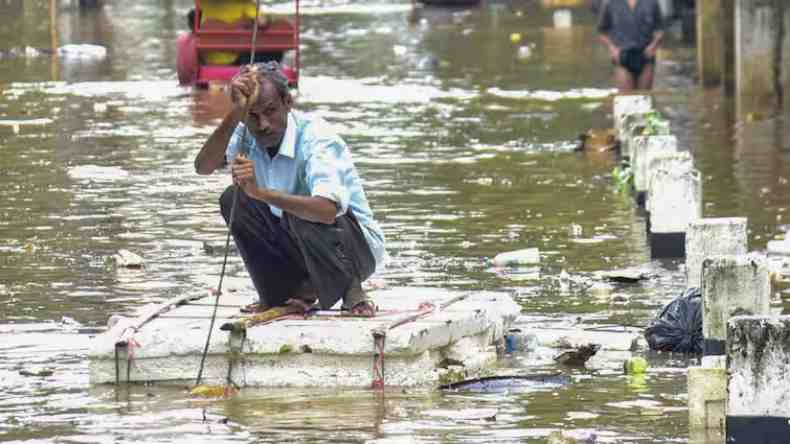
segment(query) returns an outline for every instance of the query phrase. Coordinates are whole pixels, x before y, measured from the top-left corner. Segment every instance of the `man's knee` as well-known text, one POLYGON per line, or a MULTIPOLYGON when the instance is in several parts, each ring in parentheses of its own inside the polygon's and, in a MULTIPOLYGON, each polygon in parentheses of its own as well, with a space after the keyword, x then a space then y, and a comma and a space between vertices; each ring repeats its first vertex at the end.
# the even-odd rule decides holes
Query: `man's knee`
POLYGON ((230 213, 233 203, 234 199, 234 195, 236 187, 230 184, 224 191, 221 195, 219 200, 221 213, 227 224, 230 217, 230 213))

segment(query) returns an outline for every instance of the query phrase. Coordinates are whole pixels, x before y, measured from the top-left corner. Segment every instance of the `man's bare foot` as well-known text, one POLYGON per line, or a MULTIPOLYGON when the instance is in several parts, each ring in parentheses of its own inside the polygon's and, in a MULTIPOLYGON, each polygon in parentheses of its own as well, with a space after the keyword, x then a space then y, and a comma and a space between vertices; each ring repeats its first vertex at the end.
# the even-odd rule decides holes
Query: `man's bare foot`
POLYGON ((295 308, 299 308, 306 315, 314 306, 316 302, 315 300, 307 300, 295 297, 287 300, 285 305, 295 308))
POLYGON ((360 317, 375 317, 377 312, 378 308, 373 301, 369 299, 366 299, 359 302, 351 308, 350 313, 351 316, 360 317))
POLYGON ((252 314, 261 313, 271 308, 267 304, 260 302, 255 302, 242 307, 241 307, 240 311, 243 313, 252 314))

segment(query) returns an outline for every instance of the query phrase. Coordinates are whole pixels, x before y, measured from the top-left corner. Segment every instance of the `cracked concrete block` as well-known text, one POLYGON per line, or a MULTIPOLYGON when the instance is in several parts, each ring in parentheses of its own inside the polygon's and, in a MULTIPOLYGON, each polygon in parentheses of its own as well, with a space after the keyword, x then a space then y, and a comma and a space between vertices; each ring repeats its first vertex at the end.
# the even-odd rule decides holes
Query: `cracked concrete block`
POLYGON ((623 134, 623 127, 627 116, 631 114, 646 113, 653 110, 653 104, 652 97, 647 95, 617 95, 613 101, 613 113, 615 129, 619 139, 623 134))
POLYGON ((686 265, 687 287, 701 287, 702 262, 706 257, 720 255, 743 255, 747 253, 747 218, 704 218, 691 221, 688 228, 686 239, 686 265))
POLYGON ((706 344, 711 341, 724 341, 727 333, 726 329, 728 319, 741 315, 768 315, 770 307, 770 282, 767 258, 762 255, 752 253, 745 255, 712 256, 704 259, 702 263, 703 330, 706 344))
POLYGON ((728 416, 765 416, 783 418, 790 418, 790 316, 767 317, 763 316, 738 316, 730 319, 727 324, 727 348, 729 379, 728 388, 728 416))
POLYGON ((702 193, 700 173, 689 164, 682 168, 659 168, 653 173, 648 189, 648 197, 650 217, 650 233, 685 233, 690 222, 700 218, 702 214, 702 193))
POLYGON ((649 173, 648 164, 651 158, 661 153, 673 153, 678 151, 678 142, 676 137, 672 135, 660 135, 645 137, 635 138, 632 153, 632 162, 634 174, 634 187, 637 192, 647 192, 648 180, 649 173))

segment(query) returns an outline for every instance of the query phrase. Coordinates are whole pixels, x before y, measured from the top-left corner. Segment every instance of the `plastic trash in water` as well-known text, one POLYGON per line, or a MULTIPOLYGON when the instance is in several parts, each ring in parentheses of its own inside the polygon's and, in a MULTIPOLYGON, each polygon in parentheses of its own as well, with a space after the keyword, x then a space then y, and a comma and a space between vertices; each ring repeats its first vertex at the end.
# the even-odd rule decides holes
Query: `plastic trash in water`
POLYGON ((518 265, 532 265, 540 263, 540 256, 538 248, 529 248, 520 250, 519 250, 497 254, 493 259, 493 266, 502 267, 518 265))
POLYGON ((87 44, 68 44, 61 47, 56 51, 58 55, 64 58, 87 60, 100 60, 105 58, 107 54, 107 49, 103 46, 87 44))
POLYGON ((648 367, 648 362, 642 357, 636 357, 630 358, 624 362, 624 373, 630 375, 644 374, 648 367))
POLYGON ((572 25, 572 12, 567 9, 562 9, 554 12, 553 17, 554 28, 570 28, 572 25))
POLYGON ((525 332, 518 328, 510 328, 504 336, 505 342, 505 352, 509 354, 529 351, 535 349, 538 344, 537 338, 534 334, 525 332))

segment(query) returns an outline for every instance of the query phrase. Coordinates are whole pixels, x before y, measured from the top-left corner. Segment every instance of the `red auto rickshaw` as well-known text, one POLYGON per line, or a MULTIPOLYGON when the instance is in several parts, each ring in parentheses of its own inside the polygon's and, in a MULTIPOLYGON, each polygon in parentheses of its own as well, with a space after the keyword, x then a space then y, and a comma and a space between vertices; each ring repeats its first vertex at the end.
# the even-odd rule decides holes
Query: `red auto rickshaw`
MULTIPOLYGON (((240 63, 223 65, 207 64, 204 55, 208 51, 238 52, 240 61, 245 54, 247 63, 252 50, 253 40, 253 30, 251 25, 247 28, 209 20, 201 24, 201 0, 195 0, 193 27, 191 33, 179 37, 177 44, 177 70, 180 85, 206 86, 212 82, 227 82, 237 74, 240 68, 240 63)), ((255 38, 255 47, 256 61, 260 61, 259 56, 265 56, 279 60, 291 86, 296 87, 298 83, 299 69, 299 0, 294 0, 294 12, 290 15, 278 15, 264 27, 259 26, 255 38)))

